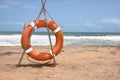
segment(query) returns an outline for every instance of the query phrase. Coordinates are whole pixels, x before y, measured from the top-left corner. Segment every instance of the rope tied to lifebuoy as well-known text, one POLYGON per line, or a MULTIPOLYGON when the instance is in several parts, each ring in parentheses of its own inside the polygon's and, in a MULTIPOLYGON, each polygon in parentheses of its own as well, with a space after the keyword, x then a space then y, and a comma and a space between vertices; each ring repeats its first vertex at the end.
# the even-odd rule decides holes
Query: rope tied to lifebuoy
POLYGON ((42 7, 37 18, 36 19, 36 20, 26 25, 25 26, 25 27, 22 34, 21 43, 22 47, 24 50, 22 55, 19 61, 18 65, 20 65, 22 58, 24 54, 25 53, 26 53, 31 57, 34 59, 41 61, 49 60, 53 58, 54 64, 54 66, 56 62, 55 59, 55 55, 59 54, 63 46, 63 33, 60 27, 57 25, 52 17, 45 8, 46 0, 41 0, 42 6, 42 7), (36 49, 35 51, 31 45, 30 40, 30 39, 33 32, 37 29, 39 28, 47 28, 48 35, 51 49, 49 52, 38 52, 36 49), (51 38, 50 36, 50 32, 49 29, 54 32, 56 38, 56 42, 53 48, 51 38), (48 14, 48 15, 51 19, 53 21, 48 21, 46 17, 46 14, 48 14), (44 14, 44 20, 39 19, 42 13, 44 14))
MULTIPOLYGON (((52 56, 56 57, 54 56, 61 52, 63 45, 63 33, 61 29, 55 22, 51 21, 47 21, 48 23, 48 29, 49 29, 54 32, 56 38, 56 42, 53 48, 52 47, 54 54, 53 56, 52 51, 51 50, 48 52, 39 52, 33 49, 30 41, 31 35, 32 32, 34 28, 32 27, 34 26, 33 23, 29 23, 31 24, 27 26, 26 27, 23 32, 22 35, 21 42, 22 48, 26 50, 25 53, 26 53, 31 57, 37 60, 43 61, 48 60, 53 58, 54 57, 52 56), (27 49, 25 49, 26 47, 26 45, 25 45, 27 42, 28 40, 27 49)), ((38 22, 40 22, 36 24, 36 28, 35 29, 43 28, 47 28, 46 23, 46 21, 44 20, 39 19, 38 22)), ((34 23, 35 25, 35 21, 33 21, 34 23)))

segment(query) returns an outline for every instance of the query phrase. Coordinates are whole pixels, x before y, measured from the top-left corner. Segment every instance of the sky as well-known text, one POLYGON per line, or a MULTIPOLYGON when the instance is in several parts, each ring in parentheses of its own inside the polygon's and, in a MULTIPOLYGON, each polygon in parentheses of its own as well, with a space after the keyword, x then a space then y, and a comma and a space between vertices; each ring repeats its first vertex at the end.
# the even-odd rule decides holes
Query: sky
MULTIPOLYGON (((120 0, 47 0, 46 7, 46 8, 51 15, 54 19, 56 23, 60 25, 60 26, 64 32, 120 32, 120 0)), ((0 0, 0 32, 5 31, 22 31, 23 29, 24 23, 29 23, 36 19, 38 15, 41 8, 41 0, 0 0)), ((51 19, 48 17, 47 15, 47 19, 51 19)), ((43 18, 42 16, 39 18, 43 18)))

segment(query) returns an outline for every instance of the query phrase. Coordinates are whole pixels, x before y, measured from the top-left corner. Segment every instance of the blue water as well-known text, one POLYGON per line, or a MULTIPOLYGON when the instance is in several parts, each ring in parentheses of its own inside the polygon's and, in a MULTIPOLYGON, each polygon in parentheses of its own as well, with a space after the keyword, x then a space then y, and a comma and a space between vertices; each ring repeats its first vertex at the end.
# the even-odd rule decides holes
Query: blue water
MULTIPOLYGON (((120 33, 116 32, 117 33, 113 32, 63 32, 65 36, 120 36, 120 33)), ((23 32, 0 32, 0 35, 10 35, 17 34, 21 34, 23 32)), ((47 35, 47 32, 35 32, 32 34, 37 35, 47 35)))
MULTIPOLYGON (((102 46, 100 45, 111 46, 120 46, 120 33, 116 33, 104 32, 105 33, 99 32, 64 32, 64 45, 98 45, 102 46)), ((21 41, 21 33, 23 32, 0 32, 0 46, 20 46, 21 44, 20 39, 21 41)), ((49 43, 48 36, 46 32, 34 32, 31 39, 31 44, 35 46, 45 45, 49 45, 49 43)), ((55 38, 53 34, 51 32, 51 36, 53 45, 55 44, 55 38)))

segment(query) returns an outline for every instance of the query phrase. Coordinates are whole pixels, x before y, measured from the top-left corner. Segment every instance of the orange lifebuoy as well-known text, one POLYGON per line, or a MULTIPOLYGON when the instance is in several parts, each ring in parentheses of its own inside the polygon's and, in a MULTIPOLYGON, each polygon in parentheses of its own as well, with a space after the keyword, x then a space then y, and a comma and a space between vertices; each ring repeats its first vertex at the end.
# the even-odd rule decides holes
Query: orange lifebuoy
MULTIPOLYGON (((22 48, 26 51, 24 52, 28 54, 26 55, 28 55, 32 58, 36 60, 43 61, 47 60, 52 59, 53 55, 52 56, 51 50, 48 52, 40 52, 32 48, 32 46, 30 40, 31 35, 33 30, 37 29, 38 28, 47 28, 46 21, 47 20, 36 20, 27 25, 23 31, 21 39, 21 44, 22 48)), ((53 48, 53 51, 55 55, 58 55, 61 51, 63 47, 63 33, 59 26, 54 22, 52 21, 47 21, 48 25, 48 28, 54 32, 56 38, 56 42, 53 48)))

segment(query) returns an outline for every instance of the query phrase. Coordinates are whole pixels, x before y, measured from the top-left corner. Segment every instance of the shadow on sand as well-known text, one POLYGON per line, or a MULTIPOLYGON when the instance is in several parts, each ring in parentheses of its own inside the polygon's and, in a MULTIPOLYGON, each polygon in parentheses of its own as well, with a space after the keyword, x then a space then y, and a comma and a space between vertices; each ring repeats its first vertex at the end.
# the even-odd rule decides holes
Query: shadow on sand
POLYGON ((57 64, 51 63, 44 63, 42 64, 24 64, 18 65, 17 63, 16 67, 32 67, 36 68, 49 67, 54 67, 59 64, 55 63, 57 64))

